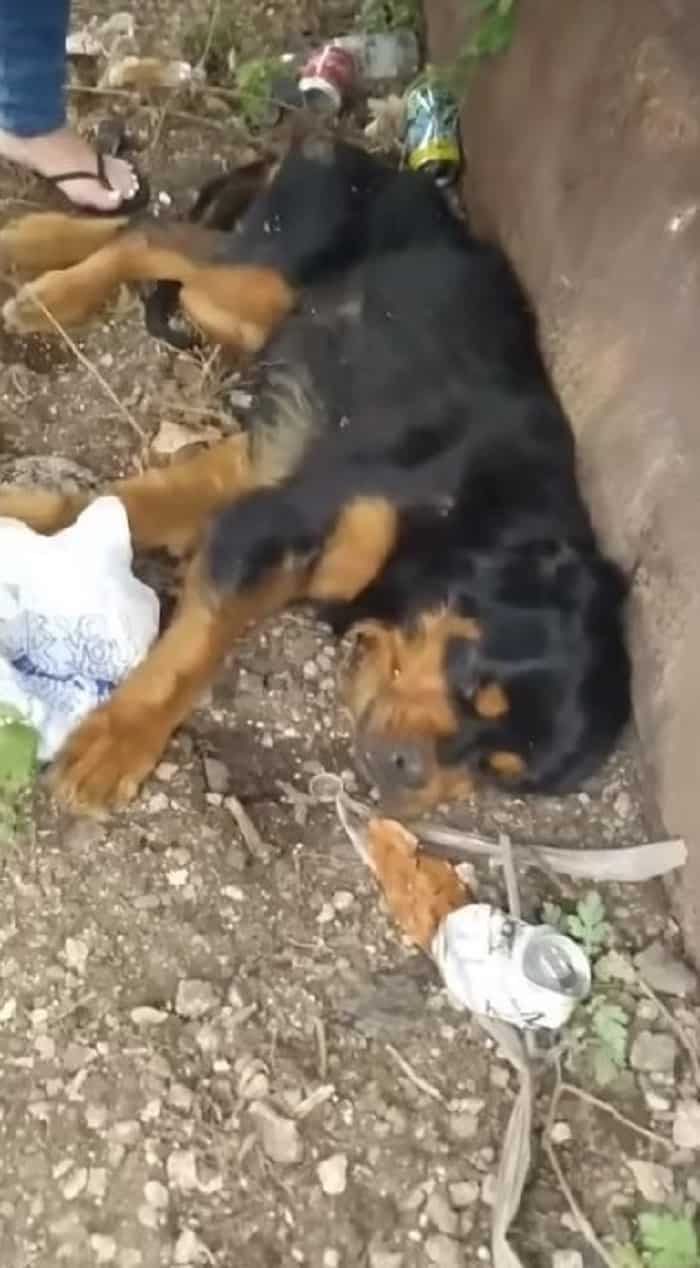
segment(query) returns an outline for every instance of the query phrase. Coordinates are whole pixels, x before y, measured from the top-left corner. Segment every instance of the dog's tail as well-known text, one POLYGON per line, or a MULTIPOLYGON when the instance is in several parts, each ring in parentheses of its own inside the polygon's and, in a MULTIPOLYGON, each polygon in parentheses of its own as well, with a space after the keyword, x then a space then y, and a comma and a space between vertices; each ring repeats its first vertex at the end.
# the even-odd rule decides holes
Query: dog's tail
POLYGON ((33 277, 48 270, 68 268, 82 261, 116 238, 133 220, 128 217, 78 216, 55 212, 32 214, 10 221, 0 229, 0 270, 14 268, 33 277))

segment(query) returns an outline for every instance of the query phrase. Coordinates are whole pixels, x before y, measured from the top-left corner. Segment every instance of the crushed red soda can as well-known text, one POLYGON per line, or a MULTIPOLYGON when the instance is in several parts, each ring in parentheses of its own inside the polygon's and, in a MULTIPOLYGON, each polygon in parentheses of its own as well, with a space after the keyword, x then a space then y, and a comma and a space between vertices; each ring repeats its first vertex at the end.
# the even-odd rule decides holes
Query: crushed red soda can
POLYGON ((339 112, 352 91, 356 77, 356 64, 354 56, 350 51, 335 44, 329 44, 311 57, 302 70, 298 87, 309 105, 319 104, 326 105, 334 111, 339 112))

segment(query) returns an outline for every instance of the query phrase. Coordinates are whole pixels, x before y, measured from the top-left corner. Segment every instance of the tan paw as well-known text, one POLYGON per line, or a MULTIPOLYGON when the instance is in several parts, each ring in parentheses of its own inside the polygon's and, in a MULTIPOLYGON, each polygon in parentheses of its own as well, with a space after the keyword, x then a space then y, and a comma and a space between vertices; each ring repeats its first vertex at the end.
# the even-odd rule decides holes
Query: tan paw
POLYGON ((150 718, 134 710, 122 711, 116 703, 107 703, 87 717, 68 740, 51 771, 50 782, 57 797, 69 809, 98 816, 110 810, 124 806, 132 799, 156 764, 167 741, 167 733, 150 718))
POLYGON ((5 328, 10 332, 16 334, 25 334, 50 331, 55 329, 45 311, 36 303, 34 295, 35 283, 28 283, 19 289, 14 297, 7 300, 2 308, 2 317, 5 328))

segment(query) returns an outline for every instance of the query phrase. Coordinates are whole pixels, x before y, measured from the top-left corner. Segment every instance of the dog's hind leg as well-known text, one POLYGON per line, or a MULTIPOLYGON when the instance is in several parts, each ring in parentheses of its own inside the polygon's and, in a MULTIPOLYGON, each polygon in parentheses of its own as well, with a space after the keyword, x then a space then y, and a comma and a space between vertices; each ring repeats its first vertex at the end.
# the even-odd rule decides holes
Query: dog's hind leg
MULTIPOLYGON (((187 461, 164 468, 153 468, 141 475, 114 482, 101 491, 119 498, 125 506, 135 546, 144 549, 167 549, 177 555, 191 551, 196 545, 210 517, 234 499, 255 486, 257 479, 251 463, 249 439, 246 435, 236 435, 187 461)), ((53 492, 42 490, 12 488, 0 491, 0 516, 19 519, 40 533, 51 533, 68 526, 96 495, 53 492)))
POLYGON ((32 214, 10 221, 0 229, 0 266, 4 269, 11 267, 30 275, 35 276, 51 269, 64 269, 79 263, 115 239, 129 224, 128 217, 81 217, 63 213, 46 212, 32 214))

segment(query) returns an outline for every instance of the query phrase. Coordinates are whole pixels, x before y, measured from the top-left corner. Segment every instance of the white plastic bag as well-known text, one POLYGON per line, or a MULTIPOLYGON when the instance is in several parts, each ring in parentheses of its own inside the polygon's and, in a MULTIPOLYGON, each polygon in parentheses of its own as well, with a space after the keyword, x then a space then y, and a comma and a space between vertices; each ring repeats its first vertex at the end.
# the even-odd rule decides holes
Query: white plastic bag
POLYGON ((132 550, 126 510, 118 498, 109 496, 96 499, 70 527, 51 536, 42 536, 16 520, 0 518, 0 704, 14 706, 39 735, 38 758, 44 762, 51 760, 66 738, 88 712, 105 700, 147 651, 159 629, 159 603, 156 594, 131 572, 132 550))

